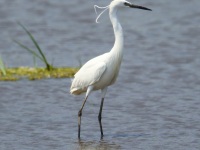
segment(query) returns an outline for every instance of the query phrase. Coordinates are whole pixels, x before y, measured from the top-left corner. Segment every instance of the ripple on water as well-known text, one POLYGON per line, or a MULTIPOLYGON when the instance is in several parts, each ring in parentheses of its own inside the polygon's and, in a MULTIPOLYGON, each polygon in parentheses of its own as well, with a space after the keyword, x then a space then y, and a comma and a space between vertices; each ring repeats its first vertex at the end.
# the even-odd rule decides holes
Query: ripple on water
MULTIPOLYGON (((19 149, 34 149, 135 149, 199 149, 200 141, 199 127, 200 121, 199 100, 200 80, 199 25, 199 0, 186 1, 181 0, 173 1, 157 1, 140 3, 153 9, 152 12, 129 10, 122 10, 120 15, 125 37, 125 46, 124 57, 118 80, 115 85, 109 88, 105 100, 102 122, 105 136, 100 140, 99 124, 97 119, 100 102, 100 92, 92 93, 87 102, 83 111, 81 141, 77 140, 77 114, 83 100, 84 96, 73 96, 68 93, 71 79, 54 79, 34 81, 23 80, 15 82, 0 82, 0 146, 2 150, 19 149)), ((101 17, 101 24, 95 24, 95 15, 93 9, 94 3, 105 6, 107 2, 86 2, 79 5, 80 1, 64 1, 56 2, 52 0, 46 1, 12 1, 1 0, 0 5, 0 52, 7 66, 33 66, 32 56, 13 43, 10 37, 19 40, 33 48, 33 46, 25 33, 15 24, 18 20, 27 27, 34 35, 50 61, 57 66, 79 66, 78 59, 83 63, 89 59, 110 49, 114 39, 112 28, 107 16, 101 17)), ((37 61, 39 66, 44 64, 37 61)))

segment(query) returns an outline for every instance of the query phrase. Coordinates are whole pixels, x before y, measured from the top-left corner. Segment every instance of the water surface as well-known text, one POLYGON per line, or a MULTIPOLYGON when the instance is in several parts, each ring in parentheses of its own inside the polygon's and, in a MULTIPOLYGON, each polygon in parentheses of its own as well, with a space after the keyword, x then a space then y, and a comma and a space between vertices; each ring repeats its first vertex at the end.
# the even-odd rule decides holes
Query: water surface
MULTIPOLYGON (((84 96, 73 96, 69 94, 71 79, 48 79, 36 81, 23 80, 15 82, 0 82, 0 150, 7 150, 18 149, 22 150, 69 149, 149 149, 177 149, 181 150, 194 149, 198 150, 200 146, 200 112, 199 108, 200 84, 200 28, 199 24, 200 20, 199 0, 158 1, 144 1, 136 2, 153 9, 152 12, 139 10, 125 9, 121 10, 119 16, 124 29, 125 41, 124 57, 118 80, 115 85, 109 88, 105 99, 102 122, 105 136, 101 140, 97 116, 100 104, 100 92, 92 93, 87 102, 83 111, 81 141, 77 140, 77 114, 84 96)), ((80 60, 83 64, 90 58, 108 51, 113 46, 114 38, 112 28, 107 13, 102 16, 99 24, 94 23, 96 16, 93 9, 94 4, 107 6, 108 1, 87 1, 83 2, 79 0, 66 1, 14 0, 0 0, 0 52, 7 66, 11 67, 22 66, 33 66, 33 59, 31 55, 14 43, 12 39, 16 39, 33 48, 33 44, 21 28, 17 24, 17 20, 25 25, 33 34, 50 61, 56 66, 78 66, 80 60)), ((37 61, 38 66, 44 65, 37 61)))

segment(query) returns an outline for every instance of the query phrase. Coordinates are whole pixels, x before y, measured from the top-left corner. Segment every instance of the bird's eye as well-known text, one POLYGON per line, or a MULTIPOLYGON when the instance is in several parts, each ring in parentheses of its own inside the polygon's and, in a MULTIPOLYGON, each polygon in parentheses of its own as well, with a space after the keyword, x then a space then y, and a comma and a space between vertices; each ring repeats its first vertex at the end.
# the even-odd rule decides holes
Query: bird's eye
POLYGON ((124 2, 125 7, 126 6, 129 6, 130 4, 126 2, 124 2))

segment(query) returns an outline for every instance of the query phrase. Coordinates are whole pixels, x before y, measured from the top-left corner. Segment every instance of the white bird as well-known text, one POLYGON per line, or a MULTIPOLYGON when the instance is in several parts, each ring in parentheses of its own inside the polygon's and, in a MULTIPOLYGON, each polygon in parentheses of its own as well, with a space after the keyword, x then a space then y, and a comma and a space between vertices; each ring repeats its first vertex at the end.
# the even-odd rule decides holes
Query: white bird
POLYGON ((96 22, 101 14, 106 10, 109 9, 109 16, 113 27, 115 38, 115 42, 113 48, 108 52, 92 59, 85 63, 75 75, 71 85, 70 93, 73 94, 78 95, 83 93, 86 92, 86 95, 81 108, 78 113, 78 137, 80 140, 81 121, 82 111, 86 101, 88 97, 91 92, 97 90, 101 90, 102 96, 100 108, 98 117, 100 128, 101 133, 101 137, 103 137, 103 131, 101 121, 103 104, 105 95, 106 95, 107 87, 115 83, 116 79, 118 75, 123 55, 124 39, 123 35, 123 31, 118 19, 117 14, 118 9, 121 7, 126 7, 142 9, 147 10, 151 10, 151 9, 141 6, 135 5, 125 0, 114 0, 106 7, 98 7, 101 8, 105 8, 105 9, 97 18, 96 22))

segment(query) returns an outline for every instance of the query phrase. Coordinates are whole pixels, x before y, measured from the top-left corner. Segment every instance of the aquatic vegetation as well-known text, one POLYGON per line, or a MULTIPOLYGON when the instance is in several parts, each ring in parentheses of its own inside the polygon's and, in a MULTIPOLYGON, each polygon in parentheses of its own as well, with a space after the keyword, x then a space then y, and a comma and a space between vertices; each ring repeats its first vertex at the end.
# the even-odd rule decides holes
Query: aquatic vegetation
POLYGON ((0 69, 4 77, 5 75, 6 77, 6 68, 2 58, 1 57, 0 55, 0 69))
POLYGON ((73 77, 73 76, 78 70, 78 68, 63 67, 59 68, 53 68, 49 71, 45 68, 41 68, 23 67, 19 67, 15 68, 6 68, 6 72, 7 72, 6 76, 4 76, 2 71, 0 71, 0 81, 15 81, 20 79, 24 79, 35 80, 47 78, 66 78, 73 77))
POLYGON ((79 68, 61 67, 54 67, 48 63, 48 62, 38 43, 36 41, 32 34, 21 24, 19 22, 19 25, 23 28, 30 38, 38 51, 38 53, 19 42, 20 41, 14 40, 15 44, 16 43, 24 49, 31 53, 33 56, 34 61, 34 65, 35 67, 22 67, 10 68, 6 68, 1 57, 0 58, 0 81, 15 81, 21 79, 25 79, 34 80, 48 78, 66 78, 73 77, 73 75, 77 72, 79 68), (35 61, 36 58, 40 59, 46 66, 46 68, 42 67, 36 67, 36 59, 35 61))
MULTIPOLYGON (((39 54, 35 52, 35 51, 31 49, 19 42, 20 41, 14 40, 15 44, 16 43, 24 49, 31 53, 34 57, 34 58, 36 57, 42 61, 46 66, 46 69, 49 70, 53 69, 53 66, 51 65, 50 64, 47 60, 38 43, 33 36, 26 28, 25 26, 24 26, 20 23, 18 23, 27 34, 35 46, 39 53, 39 54)), ((35 61, 34 59, 34 63, 35 65, 35 61)))

